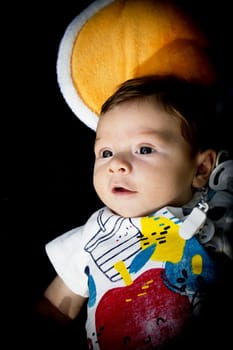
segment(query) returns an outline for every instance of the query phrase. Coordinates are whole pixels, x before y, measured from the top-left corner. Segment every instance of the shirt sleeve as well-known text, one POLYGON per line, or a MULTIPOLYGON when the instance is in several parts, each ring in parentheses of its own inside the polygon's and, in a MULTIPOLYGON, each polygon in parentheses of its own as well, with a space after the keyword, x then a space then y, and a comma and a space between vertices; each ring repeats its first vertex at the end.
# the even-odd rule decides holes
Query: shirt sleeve
POLYGON ((59 236, 46 244, 45 249, 48 256, 57 274, 60 276, 67 286, 69 288, 75 293, 80 295, 84 297, 88 297, 88 279, 85 273, 85 267, 87 266, 88 256, 85 252, 83 248, 83 229, 84 225, 79 227, 71 230, 59 236))

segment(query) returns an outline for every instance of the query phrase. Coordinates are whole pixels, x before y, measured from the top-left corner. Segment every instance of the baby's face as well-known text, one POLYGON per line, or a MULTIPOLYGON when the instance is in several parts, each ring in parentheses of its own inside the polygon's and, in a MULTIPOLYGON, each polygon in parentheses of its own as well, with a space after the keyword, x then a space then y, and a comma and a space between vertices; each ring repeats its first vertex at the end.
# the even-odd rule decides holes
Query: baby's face
POLYGON ((101 116, 97 126, 95 148, 95 161, 93 179, 95 189, 102 202, 117 214, 126 217, 145 216, 158 209, 167 205, 183 205, 192 198, 192 184, 196 171, 196 161, 190 155, 190 145, 182 138, 179 120, 164 111, 157 105, 148 101, 129 101, 116 106, 101 116))

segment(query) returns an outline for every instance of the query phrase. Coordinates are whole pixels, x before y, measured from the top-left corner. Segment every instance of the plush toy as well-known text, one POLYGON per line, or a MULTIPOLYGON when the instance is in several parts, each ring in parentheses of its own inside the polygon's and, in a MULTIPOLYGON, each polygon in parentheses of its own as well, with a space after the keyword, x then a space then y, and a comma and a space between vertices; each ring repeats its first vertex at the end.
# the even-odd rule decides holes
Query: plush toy
POLYGON ((198 79, 205 84, 212 84, 215 80, 215 71, 208 53, 208 40, 198 25, 187 12, 173 1, 161 0, 98 0, 93 2, 78 15, 68 26, 61 41, 58 53, 57 66, 57 74, 59 86, 66 101, 75 115, 89 127, 95 131, 101 106, 105 100, 109 97, 122 82, 130 78, 153 73, 160 74, 172 73, 189 79, 193 78, 198 79))

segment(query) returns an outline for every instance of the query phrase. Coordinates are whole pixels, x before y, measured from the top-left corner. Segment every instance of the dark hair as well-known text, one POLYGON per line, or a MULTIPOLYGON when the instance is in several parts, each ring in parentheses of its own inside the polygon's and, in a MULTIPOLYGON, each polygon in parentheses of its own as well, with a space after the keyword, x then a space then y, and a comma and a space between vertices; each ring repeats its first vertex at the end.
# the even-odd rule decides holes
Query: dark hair
POLYGON ((149 99, 157 102, 165 111, 174 116, 180 118, 181 122, 181 132, 186 141, 190 143, 194 152, 210 148, 216 149, 217 145, 215 132, 216 114, 216 91, 214 87, 205 85, 193 80, 187 80, 169 75, 151 75, 130 79, 121 84, 114 94, 106 100, 101 109, 101 114, 104 114, 118 104, 135 99, 149 99))

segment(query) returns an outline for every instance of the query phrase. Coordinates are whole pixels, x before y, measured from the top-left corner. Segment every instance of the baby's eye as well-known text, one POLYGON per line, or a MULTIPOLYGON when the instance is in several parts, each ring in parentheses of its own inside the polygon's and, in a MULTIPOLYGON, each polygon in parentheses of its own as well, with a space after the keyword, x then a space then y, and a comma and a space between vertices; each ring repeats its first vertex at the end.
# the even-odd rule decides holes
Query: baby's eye
POLYGON ((143 146, 139 148, 137 152, 137 153, 142 154, 149 154, 154 152, 155 150, 154 148, 147 146, 143 146))
POLYGON ((104 150, 102 153, 102 158, 107 158, 112 156, 113 155, 112 151, 108 150, 104 150))

